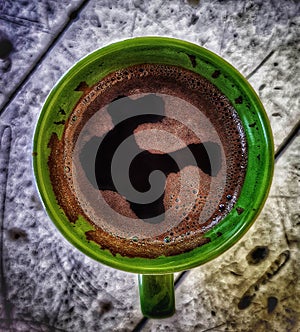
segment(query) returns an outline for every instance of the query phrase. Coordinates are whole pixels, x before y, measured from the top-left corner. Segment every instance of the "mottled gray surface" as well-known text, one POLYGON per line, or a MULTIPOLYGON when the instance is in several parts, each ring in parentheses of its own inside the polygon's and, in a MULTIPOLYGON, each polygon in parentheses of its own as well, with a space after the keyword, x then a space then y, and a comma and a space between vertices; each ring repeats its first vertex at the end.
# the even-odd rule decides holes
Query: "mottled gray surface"
POLYGON ((37 62, 41 60, 48 48, 52 43, 57 34, 72 20, 72 13, 78 9, 83 0, 74 0, 70 3, 69 1, 59 1, 55 2, 47 0, 39 1, 29 1, 1 0, 0 5, 0 50, 4 48, 3 40, 10 41, 11 45, 4 58, 0 59, 0 108, 8 101, 10 96, 18 89, 20 84, 35 66, 37 62))
MULTIPOLYGON (((61 75, 85 54, 114 41, 141 35, 160 35, 181 38, 204 46, 221 55, 247 76, 263 101, 271 123, 276 148, 282 146, 299 121, 300 79, 299 57, 300 33, 300 10, 298 1, 171 1, 155 0, 150 2, 138 1, 89 1, 1 1, 0 6, 0 37, 11 41, 13 49, 0 63, 0 105, 6 105, 0 119, 1 155, 0 159, 1 277, 0 331, 132 331, 142 317, 139 308, 136 276, 104 267, 81 254, 62 238, 42 209, 35 187, 31 169, 32 137, 35 123, 47 94, 61 75), (75 8, 80 8, 79 14, 68 16, 75 8)), ((280 155, 276 163, 273 186, 262 214, 247 235, 233 248, 215 261, 191 271, 176 290, 177 312, 174 317, 164 320, 149 320, 144 327, 144 331, 300 331, 299 286, 299 225, 300 221, 299 200, 299 136, 280 155), (263 258, 255 260, 255 249, 263 258), (255 295, 249 304, 246 297, 255 295)))

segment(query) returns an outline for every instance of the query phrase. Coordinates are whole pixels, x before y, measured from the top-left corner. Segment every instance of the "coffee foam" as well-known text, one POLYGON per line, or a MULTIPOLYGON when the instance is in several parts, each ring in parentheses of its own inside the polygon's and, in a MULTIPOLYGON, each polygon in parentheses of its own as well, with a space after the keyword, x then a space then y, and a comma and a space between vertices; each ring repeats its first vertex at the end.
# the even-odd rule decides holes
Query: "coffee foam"
MULTIPOLYGON (((76 220, 76 215, 81 214, 95 226, 95 230, 87 234, 88 239, 95 241, 103 248, 109 248, 111 252, 129 256, 156 257, 160 255, 172 255, 190 250, 208 241, 203 235, 224 217, 232 208, 239 194, 244 179, 246 164, 246 144, 244 131, 236 112, 228 100, 215 86, 199 75, 182 68, 172 66, 144 64, 124 69, 109 75, 85 93, 67 121, 62 141, 53 138, 49 161, 52 183, 60 204, 71 221, 76 220), (94 137, 105 137, 116 125, 108 111, 108 105, 121 96, 127 96, 134 100, 139 100, 149 94, 154 94, 164 101, 164 119, 155 123, 144 122, 136 127, 133 134, 134 139, 140 149, 147 150, 153 154, 171 154, 185 147, 210 142, 217 144, 220 148, 222 164, 215 177, 210 176, 195 166, 186 166, 178 172, 171 172, 166 179, 163 203, 165 210, 164 220, 158 223, 151 223, 142 220, 135 214, 126 198, 111 190, 99 190, 91 184, 82 167, 79 158, 81 148, 94 137)), ((127 119, 129 114, 118 114, 119 123, 127 119)))

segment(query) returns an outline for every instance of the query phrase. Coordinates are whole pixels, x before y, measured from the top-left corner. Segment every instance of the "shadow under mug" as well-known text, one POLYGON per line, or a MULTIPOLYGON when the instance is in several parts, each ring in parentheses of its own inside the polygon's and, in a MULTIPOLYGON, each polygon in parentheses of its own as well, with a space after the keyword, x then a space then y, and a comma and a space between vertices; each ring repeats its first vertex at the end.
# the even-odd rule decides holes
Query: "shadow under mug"
POLYGON ((260 212, 268 194, 273 174, 273 144, 271 131, 265 111, 257 95, 243 76, 227 62, 215 54, 197 45, 185 41, 161 37, 139 37, 115 43, 100 49, 88 55, 73 66, 60 80, 51 91, 44 105, 36 126, 33 145, 33 165, 37 186, 46 211, 63 236, 84 253, 99 262, 120 270, 139 274, 139 285, 141 306, 143 314, 148 317, 157 318, 167 317, 175 313, 174 286, 174 272, 184 271, 201 265, 220 255, 238 241, 249 228, 260 212), (49 151, 48 145, 52 134, 62 135, 65 126, 56 126, 59 109, 63 109, 66 120, 82 96, 82 91, 75 90, 83 80, 91 87, 109 74, 123 68, 142 63, 155 63, 179 66, 201 75, 213 84, 227 97, 238 113, 246 134, 248 159, 244 183, 235 206, 224 219, 205 234, 210 241, 206 244, 184 253, 173 256, 161 257, 152 259, 136 257, 132 258, 114 254, 85 238, 85 232, 93 227, 79 215, 76 223, 71 224, 57 201, 52 187, 48 165, 49 151))

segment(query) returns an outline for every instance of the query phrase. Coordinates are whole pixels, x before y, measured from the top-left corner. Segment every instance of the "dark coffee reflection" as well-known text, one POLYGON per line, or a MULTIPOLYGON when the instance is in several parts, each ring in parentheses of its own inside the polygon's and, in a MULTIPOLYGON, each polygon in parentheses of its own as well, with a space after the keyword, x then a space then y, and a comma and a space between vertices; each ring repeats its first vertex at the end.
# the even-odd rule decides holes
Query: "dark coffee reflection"
MULTIPOLYGON (((122 95, 114 101, 108 106, 107 110, 111 117, 114 127, 103 137, 93 137, 90 141, 85 144, 80 154, 80 161, 87 177, 94 187, 100 190, 107 190, 118 192, 113 181, 114 176, 111 171, 112 160, 118 147, 126 140, 128 141, 126 147, 134 157, 130 165, 129 174, 125 170, 120 179, 129 180, 134 189, 141 193, 146 192, 150 189, 149 177, 152 172, 158 170, 165 174, 165 180, 170 173, 177 173, 185 166, 198 166, 202 171, 211 176, 216 176, 221 167, 221 157, 220 148, 218 144, 210 142, 195 144, 191 144, 183 148, 173 152, 162 154, 152 153, 147 150, 141 149, 136 142, 134 135, 134 131, 140 124, 161 122, 165 118, 164 106, 164 102, 162 98, 153 94, 151 94, 134 100, 122 95), (193 157, 191 161, 191 153, 193 157)), ((164 193, 151 202, 146 204, 137 203, 138 199, 127 199, 132 210, 138 218, 145 220, 155 217, 158 222, 164 220, 164 216, 165 208, 163 203, 164 195, 165 181, 155 181, 156 192, 164 193)), ((126 192, 125 186, 121 192, 126 192)), ((123 185, 122 181, 117 185, 123 185)), ((122 173, 122 164, 120 170, 122 173)))

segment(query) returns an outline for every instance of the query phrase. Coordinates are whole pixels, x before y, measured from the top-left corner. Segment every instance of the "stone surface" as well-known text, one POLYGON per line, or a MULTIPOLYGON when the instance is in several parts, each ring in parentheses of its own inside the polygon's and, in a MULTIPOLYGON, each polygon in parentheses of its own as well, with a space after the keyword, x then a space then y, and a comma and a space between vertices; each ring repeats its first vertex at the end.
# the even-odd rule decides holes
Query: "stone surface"
POLYGON ((69 15, 77 9, 83 0, 75 0, 70 3, 69 1, 19 1, 5 0, 0 2, 0 48, 2 51, 5 46, 4 41, 8 41, 11 45, 10 51, 5 53, 0 59, 0 110, 4 103, 9 102, 9 97, 14 93, 23 79, 34 67, 44 53, 59 33, 70 19, 69 15))
MULTIPOLYGON (((273 1, 169 1, 158 0, 147 2, 137 0, 127 1, 85 1, 78 15, 69 21, 69 14, 83 2, 39 1, 5 1, 0 4, 0 29, 4 37, 12 41, 13 49, 5 59, 0 61, 1 79, 0 104, 9 101, 0 118, 0 158, 1 278, 0 331, 57 331, 131 331, 142 318, 139 308, 136 276, 100 265, 80 253, 62 238, 43 210, 34 183, 31 166, 32 138, 35 124, 45 98, 60 76, 78 60, 89 52, 115 41, 141 35, 161 35, 180 38, 202 45, 221 55, 246 75, 262 99, 271 122, 276 147, 280 146, 294 127, 299 117, 299 65, 296 57, 299 52, 299 3, 292 1, 281 3, 273 1), (12 100, 6 99, 30 71, 29 75, 12 100), (40 58, 50 45, 53 46, 40 58)), ((161 321, 151 320, 144 326, 145 331, 279 331, 297 331, 299 327, 299 256, 299 209, 297 202, 299 191, 299 140, 298 137, 277 160, 272 190, 260 217, 241 242, 215 261, 191 271, 176 291, 177 311, 174 317, 161 321), (262 280, 268 273, 272 275, 263 286, 262 280)))
MULTIPOLYGON (((299 120, 300 98, 300 66, 299 62, 300 46, 300 40, 295 40, 281 45, 277 48, 265 64, 254 73, 249 79, 250 82, 256 90, 267 112, 274 135, 274 140, 275 148, 279 147, 299 120)), ((300 24, 299 20, 298 29, 300 24)))

